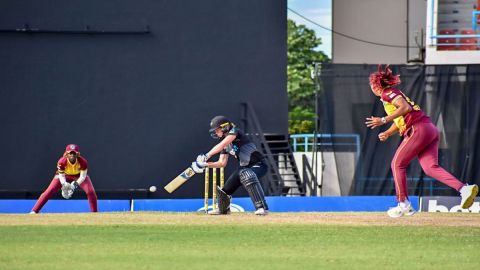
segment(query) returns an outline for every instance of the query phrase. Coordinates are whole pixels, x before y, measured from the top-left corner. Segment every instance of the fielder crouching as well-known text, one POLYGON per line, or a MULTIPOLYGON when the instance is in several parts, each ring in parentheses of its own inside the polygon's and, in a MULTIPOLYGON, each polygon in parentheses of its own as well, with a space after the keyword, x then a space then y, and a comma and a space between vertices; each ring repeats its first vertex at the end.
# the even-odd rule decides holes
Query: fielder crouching
POLYGON ((242 185, 245 187, 256 209, 255 215, 268 215, 268 206, 264 196, 264 192, 259 179, 266 174, 268 167, 263 156, 257 149, 254 143, 249 140, 238 128, 224 116, 215 116, 210 123, 210 133, 212 137, 219 140, 219 143, 212 148, 207 154, 202 154, 198 156, 192 167, 198 172, 203 172, 205 167, 212 168, 221 168, 227 165, 229 154, 234 156, 239 161, 239 168, 233 172, 227 180, 223 188, 217 187, 218 201, 218 208, 209 214, 228 214, 230 211, 230 203, 231 195, 242 185), (215 162, 207 162, 210 157, 220 152, 219 160, 215 162))
POLYGON ((86 159, 80 155, 79 146, 74 144, 68 144, 63 156, 58 160, 57 167, 57 171, 49 186, 40 196, 34 207, 32 209, 30 213, 34 214, 38 213, 49 199, 57 192, 61 189, 62 191, 62 196, 68 200, 79 187, 84 190, 87 196, 91 212, 97 212, 97 197, 92 183, 90 178, 87 174, 88 167, 88 163, 86 159))

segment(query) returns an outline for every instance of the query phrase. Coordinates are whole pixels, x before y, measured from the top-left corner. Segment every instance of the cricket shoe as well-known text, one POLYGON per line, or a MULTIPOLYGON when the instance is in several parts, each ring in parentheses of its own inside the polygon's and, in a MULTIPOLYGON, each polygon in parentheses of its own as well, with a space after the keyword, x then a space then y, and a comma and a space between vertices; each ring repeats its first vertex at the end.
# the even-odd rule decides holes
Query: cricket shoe
POLYGON ((32 211, 28 214, 39 214, 37 212, 33 211, 32 211))
POLYGON ((466 209, 470 208, 472 205, 475 199, 475 198, 479 191, 479 189, 477 185, 465 185, 460 189, 461 201, 461 208, 466 209))
POLYGON ((396 218, 404 216, 411 216, 415 214, 415 210, 413 208, 410 203, 404 204, 406 203, 399 203, 396 207, 390 208, 387 212, 388 216, 393 217, 391 218, 396 218))
POLYGON ((263 216, 268 215, 268 210, 267 210, 263 208, 259 208, 255 211, 255 215, 258 215, 263 216))

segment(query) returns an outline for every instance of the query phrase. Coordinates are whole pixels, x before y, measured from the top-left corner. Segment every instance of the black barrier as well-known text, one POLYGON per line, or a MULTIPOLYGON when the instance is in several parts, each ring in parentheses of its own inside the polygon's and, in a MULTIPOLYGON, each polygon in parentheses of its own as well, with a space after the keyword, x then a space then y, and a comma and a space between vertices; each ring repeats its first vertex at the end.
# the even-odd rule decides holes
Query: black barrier
MULTIPOLYGON (((0 190, 8 190, 3 195, 32 198, 48 186, 56 168, 56 163, 68 143, 76 143, 89 162, 89 174, 100 198, 111 197, 131 197, 130 189, 142 189, 156 184, 158 191, 147 195, 156 198, 201 197, 203 193, 201 176, 197 176, 173 194, 166 193, 162 187, 186 168, 201 153, 208 151, 215 142, 208 133, 210 119, 219 114, 227 115, 234 122, 241 123, 241 103, 246 102, 253 104, 264 132, 288 134, 288 109, 286 85, 286 1, 228 0, 199 1, 193 0, 171 1, 94 1, 48 1, 0 1, 0 29, 23 30, 27 24, 30 31, 0 32, 0 190)), ((227 168, 226 176, 234 169, 227 168)), ((143 196, 141 191, 134 196, 143 196)))
MULTIPOLYGON (((452 66, 392 65, 393 72, 401 75, 402 83, 397 87, 418 104, 439 128, 441 136, 439 155, 439 164, 462 181, 480 184, 480 167, 474 165, 480 162, 480 144, 478 144, 480 124, 480 69, 480 65, 452 66)), ((360 135, 361 147, 360 159, 356 166, 354 184, 349 194, 356 195, 372 195, 395 194, 390 164, 396 149, 401 139, 396 135, 382 144, 378 139, 378 133, 384 130, 384 126, 370 131, 365 125, 365 118, 372 116, 384 116, 385 112, 380 101, 370 90, 368 78, 369 74, 377 70, 377 65, 324 64, 317 72, 317 78, 321 88, 319 102, 320 133, 352 133, 360 135)), ((408 169, 408 181, 412 195, 423 195, 427 189, 429 195, 457 195, 458 193, 437 181, 433 184, 422 171, 416 159, 408 169)), ((337 168, 340 181, 346 181, 350 174, 337 168)), ((333 149, 333 152, 341 152, 341 149, 333 149)))

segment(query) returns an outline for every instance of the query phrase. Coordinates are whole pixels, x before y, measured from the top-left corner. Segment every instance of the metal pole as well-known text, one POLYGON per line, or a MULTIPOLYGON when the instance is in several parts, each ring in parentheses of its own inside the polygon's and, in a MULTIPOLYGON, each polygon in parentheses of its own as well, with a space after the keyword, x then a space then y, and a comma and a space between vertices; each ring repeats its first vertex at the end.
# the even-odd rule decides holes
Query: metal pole
MULTIPOLYGON (((320 125, 319 120, 320 122, 319 113, 319 93, 320 89, 319 76, 321 71, 321 67, 320 63, 315 63, 314 75, 315 89, 315 121, 314 140, 313 142, 314 146, 312 150, 312 165, 314 169, 314 174, 315 179, 314 183, 315 196, 317 195, 318 171, 318 138, 320 125)), ((323 171, 323 165, 322 166, 322 173, 323 171)), ((323 157, 321 161, 323 163, 323 157)), ((319 191, 322 192, 322 189, 319 191)))
POLYGON ((409 42, 410 44, 409 37, 409 5, 410 1, 408 0, 406 2, 406 60, 408 64, 410 61, 410 57, 409 42))

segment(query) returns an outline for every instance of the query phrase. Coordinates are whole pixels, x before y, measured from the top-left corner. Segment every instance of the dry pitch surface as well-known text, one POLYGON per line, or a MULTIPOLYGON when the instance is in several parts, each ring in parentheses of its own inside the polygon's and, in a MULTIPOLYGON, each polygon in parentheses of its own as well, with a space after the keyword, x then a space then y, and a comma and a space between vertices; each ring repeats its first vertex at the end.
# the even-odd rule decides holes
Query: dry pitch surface
POLYGON ((251 213, 236 213, 225 216, 211 216, 200 213, 176 213, 154 212, 128 212, 124 213, 62 214, 40 214, 36 215, 20 214, 0 214, 0 226, 31 225, 163 225, 248 225, 252 224, 287 225, 334 225, 357 226, 455 226, 480 227, 480 214, 470 213, 418 213, 413 216, 394 219, 390 218, 384 213, 357 212, 327 213, 272 213, 267 216, 256 216, 251 213))

